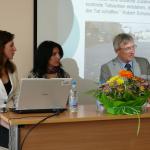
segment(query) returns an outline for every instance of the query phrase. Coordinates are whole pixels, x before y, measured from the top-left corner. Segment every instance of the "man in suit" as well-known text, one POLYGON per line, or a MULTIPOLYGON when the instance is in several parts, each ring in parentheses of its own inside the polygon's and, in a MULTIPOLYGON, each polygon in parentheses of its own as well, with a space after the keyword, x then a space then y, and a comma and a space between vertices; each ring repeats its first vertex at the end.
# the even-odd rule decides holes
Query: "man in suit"
POLYGON ((133 72, 134 75, 142 78, 149 79, 150 75, 150 65, 147 59, 145 58, 139 57, 135 57, 135 53, 136 45, 135 45, 133 37, 131 35, 124 33, 120 33, 122 34, 119 34, 114 38, 113 43, 114 49, 117 55, 117 57, 106 63, 101 66, 100 78, 100 82, 102 83, 106 82, 109 78, 113 76, 118 75, 118 72, 122 69, 128 70, 132 72, 133 72))

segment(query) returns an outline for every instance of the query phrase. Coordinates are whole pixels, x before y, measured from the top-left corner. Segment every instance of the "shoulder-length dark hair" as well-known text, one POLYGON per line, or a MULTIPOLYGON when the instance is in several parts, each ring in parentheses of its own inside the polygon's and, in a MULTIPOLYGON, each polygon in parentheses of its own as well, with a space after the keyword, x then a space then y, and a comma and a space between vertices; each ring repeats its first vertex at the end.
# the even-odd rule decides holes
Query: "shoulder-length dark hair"
POLYGON ((47 67, 49 59, 52 55, 53 54, 53 50, 54 48, 58 48, 59 50, 60 57, 62 58, 64 53, 63 54, 63 50, 60 44, 57 43, 52 41, 45 41, 43 42, 38 46, 37 51, 35 56, 35 60, 34 64, 33 73, 35 73, 35 74, 39 76, 37 77, 43 77, 43 74, 44 76, 47 72, 47 67))
POLYGON ((9 32, 0 30, 0 79, 2 76, 2 70, 5 69, 9 72, 13 73, 16 69, 16 67, 13 62, 12 62, 8 59, 9 60, 5 60, 4 49, 6 44, 14 39, 14 34, 13 34, 9 32))

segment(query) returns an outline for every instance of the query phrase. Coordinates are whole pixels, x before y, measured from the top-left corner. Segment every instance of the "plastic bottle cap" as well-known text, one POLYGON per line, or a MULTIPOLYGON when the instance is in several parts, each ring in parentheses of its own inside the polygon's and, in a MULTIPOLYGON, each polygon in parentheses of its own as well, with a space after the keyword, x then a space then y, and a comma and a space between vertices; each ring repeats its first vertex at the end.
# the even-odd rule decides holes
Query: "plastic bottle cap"
POLYGON ((77 81, 76 80, 72 80, 71 84, 72 83, 73 84, 77 84, 77 81))

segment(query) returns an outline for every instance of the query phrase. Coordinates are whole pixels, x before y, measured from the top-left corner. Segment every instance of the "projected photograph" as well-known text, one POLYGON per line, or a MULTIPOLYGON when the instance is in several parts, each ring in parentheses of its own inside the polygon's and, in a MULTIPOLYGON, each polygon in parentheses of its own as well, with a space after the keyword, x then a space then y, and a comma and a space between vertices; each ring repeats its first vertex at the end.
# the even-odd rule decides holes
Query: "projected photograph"
POLYGON ((149 56, 150 42, 150 24, 146 24, 126 23, 104 22, 86 22, 85 25, 85 68, 84 72, 85 78, 93 80, 99 80, 100 69, 101 65, 107 62, 112 59, 116 56, 113 47, 112 43, 114 36, 115 36, 119 33, 126 32, 126 33, 130 33, 135 39, 135 41, 138 46, 136 51, 136 55, 145 57, 149 56))

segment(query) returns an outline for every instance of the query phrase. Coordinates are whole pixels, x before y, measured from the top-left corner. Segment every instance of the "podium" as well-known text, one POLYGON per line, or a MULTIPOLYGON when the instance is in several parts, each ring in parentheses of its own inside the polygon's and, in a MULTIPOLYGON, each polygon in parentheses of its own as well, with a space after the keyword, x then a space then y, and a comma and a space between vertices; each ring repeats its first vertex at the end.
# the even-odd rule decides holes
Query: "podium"
MULTIPOLYGON (((101 150, 99 149, 106 150, 145 150, 149 149, 150 141, 149 143, 150 135, 150 113, 149 109, 146 113, 140 115, 140 131, 138 137, 137 135, 138 119, 138 115, 112 115, 104 113, 96 112, 96 106, 92 105, 80 105, 77 113, 71 113, 68 111, 61 113, 60 115, 49 118, 34 128, 27 137, 24 143, 22 150, 83 150, 90 150, 94 149, 101 150)), ((17 139, 15 144, 17 145, 19 150, 20 145, 25 136, 27 132, 41 120, 50 114, 46 113, 34 114, 16 114, 12 112, 5 113, 0 113, 0 123, 8 129, 12 127, 17 127, 17 139)))

